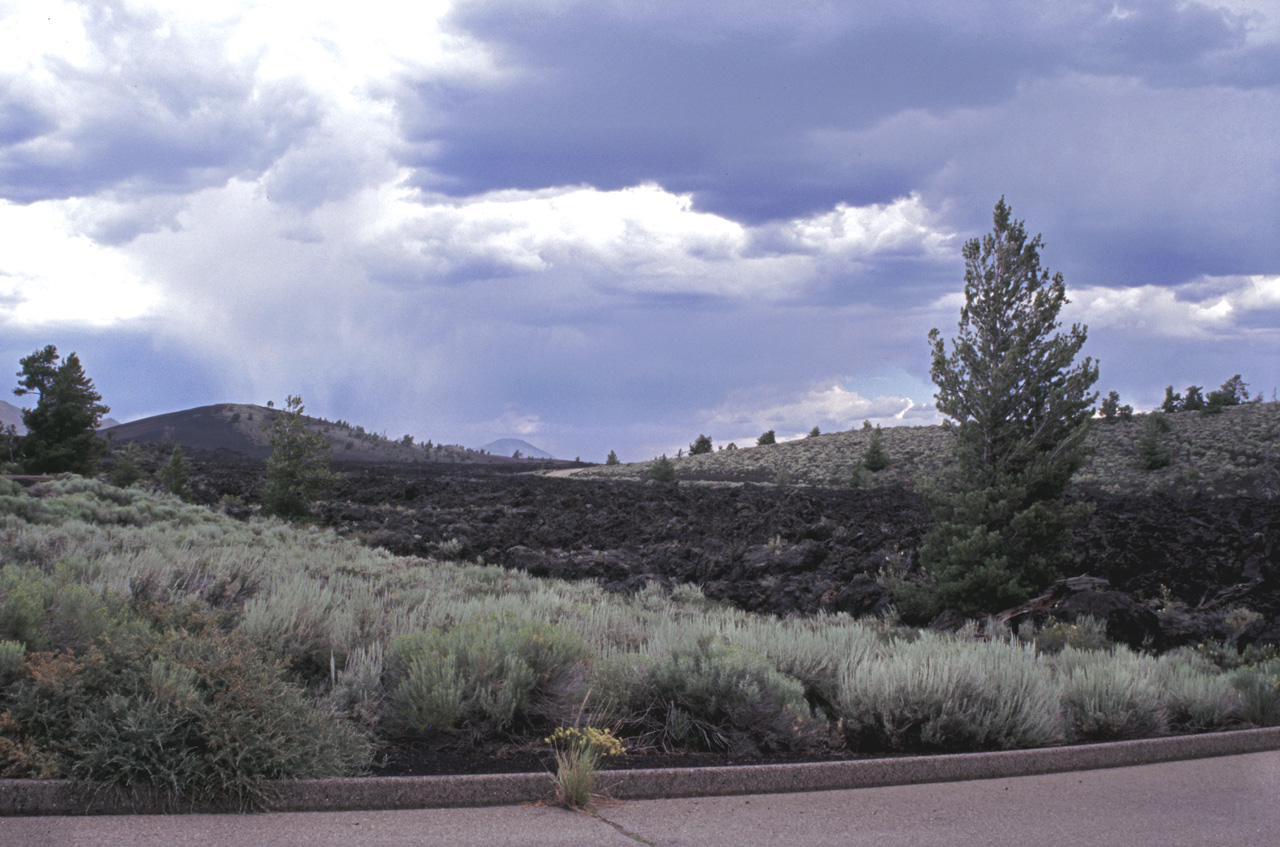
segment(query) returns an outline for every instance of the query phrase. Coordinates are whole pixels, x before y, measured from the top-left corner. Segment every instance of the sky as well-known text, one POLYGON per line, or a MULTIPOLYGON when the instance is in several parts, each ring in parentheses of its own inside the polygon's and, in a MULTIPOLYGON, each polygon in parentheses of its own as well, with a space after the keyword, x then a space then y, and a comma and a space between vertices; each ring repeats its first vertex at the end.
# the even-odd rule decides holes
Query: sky
POLYGON ((1043 240, 1043 267, 1063 274, 1071 302, 1061 319, 1089 327, 1084 353, 1100 363, 1100 388, 1143 410, 1159 405, 1166 385, 1215 387, 1236 373, 1269 400, 1280 383, 1280 8, 1279 0, 857 0, 475 0, 252 2, 0 0, 0 363, 17 361, 48 343, 77 354, 118 421, 220 402, 261 403, 300 394, 309 413, 398 436, 474 445, 517 436, 563 458, 643 460, 687 446, 700 434, 744 446, 770 428, 782 439, 862 425, 936 424, 927 332, 954 335, 963 299, 963 243, 990 231, 999 198, 1043 240))

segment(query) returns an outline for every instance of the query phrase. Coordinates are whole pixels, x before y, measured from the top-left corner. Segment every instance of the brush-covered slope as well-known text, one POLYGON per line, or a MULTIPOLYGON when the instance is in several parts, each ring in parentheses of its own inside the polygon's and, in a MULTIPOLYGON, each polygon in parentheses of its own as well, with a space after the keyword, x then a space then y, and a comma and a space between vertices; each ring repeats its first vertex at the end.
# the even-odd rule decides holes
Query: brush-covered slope
MULTIPOLYGON (((1250 403, 1227 408, 1220 413, 1182 412, 1165 416, 1170 430, 1158 436, 1158 443, 1168 451, 1171 463, 1159 470, 1143 470, 1137 449, 1144 432, 1144 415, 1127 422, 1106 423, 1095 420, 1089 437, 1090 457, 1075 479, 1076 486, 1115 493, 1133 493, 1179 488, 1220 495, 1280 493, 1280 403, 1250 403)), ((760 447, 755 446, 672 459, 679 479, 688 481, 786 483, 825 486, 848 486, 867 449, 874 430, 856 429, 760 447)), ((920 481, 935 478, 950 460, 951 434, 943 426, 887 428, 880 432, 892 465, 881 472, 859 471, 860 486, 904 485, 912 488, 920 481)), ((563 473, 596 478, 644 478, 651 464, 646 462, 612 466, 600 466, 563 473)))

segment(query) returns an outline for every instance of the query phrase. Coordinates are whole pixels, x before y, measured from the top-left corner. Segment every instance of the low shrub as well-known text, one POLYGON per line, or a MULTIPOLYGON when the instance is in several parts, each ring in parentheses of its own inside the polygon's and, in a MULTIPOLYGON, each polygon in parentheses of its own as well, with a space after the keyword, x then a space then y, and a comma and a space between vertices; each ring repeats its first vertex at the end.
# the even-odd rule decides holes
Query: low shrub
POLYGON ((565 707, 575 671, 588 655, 586 645, 576 636, 550 624, 511 618, 492 618, 464 623, 448 631, 435 629, 395 639, 388 649, 387 662, 391 692, 387 717, 393 729, 403 733, 451 732, 465 727, 475 732, 512 729, 518 724, 537 724, 540 719, 554 719, 565 707))
POLYGON ((653 729, 652 723, 636 721, 631 713, 632 703, 645 700, 644 692, 646 679, 651 668, 658 661, 655 657, 645 654, 629 652, 612 654, 595 660, 582 684, 584 689, 581 699, 584 714, 588 715, 594 724, 615 724, 629 719, 629 735, 638 736, 653 729))
POLYGON ((800 682, 777 671, 763 655, 729 646, 708 637, 680 641, 664 654, 648 661, 618 661, 610 669, 613 676, 610 695, 624 705, 620 727, 629 736, 636 736, 639 746, 654 746, 669 750, 728 751, 743 754, 811 749, 821 744, 821 728, 813 721, 800 682))
POLYGON ((1177 648, 1172 654, 1183 655, 1204 660, 1221 670, 1228 671, 1269 662, 1280 657, 1280 653, 1274 645, 1262 645, 1250 644, 1239 650, 1234 644, 1216 640, 1210 640, 1196 645, 1194 648, 1188 647, 1177 648))
POLYGON ((0 690, 4 689, 14 682, 21 676, 25 662, 27 649, 21 641, 3 640, 0 644, 0 690))
POLYGON ((254 651, 245 640, 219 636, 194 638, 179 633, 154 642, 94 645, 80 657, 69 652, 32 654, 21 677, 3 697, 20 743, 30 745, 55 762, 58 775, 128 790, 152 788, 175 804, 209 802, 244 807, 258 805, 270 780, 362 773, 371 760, 371 742, 352 724, 317 706, 307 693, 286 679, 283 668, 254 651))
POLYGON ((1240 721, 1242 712, 1242 696, 1229 679, 1206 662, 1193 662, 1176 655, 1166 655, 1156 661, 1155 682, 1163 697, 1171 729, 1179 731, 1204 731, 1224 728, 1240 721))
POLYGON ((1057 654, 1067 647, 1082 651, 1102 651, 1111 649, 1115 644, 1106 637, 1106 623, 1085 615, 1074 622, 1052 620, 1046 622, 1042 627, 1024 626, 1020 628, 1018 636, 1022 641, 1032 641, 1039 652, 1049 654, 1057 654))
POLYGON ((1273 726, 1280 725, 1280 659, 1274 659, 1256 665, 1243 667, 1232 672, 1229 678, 1232 685, 1241 695, 1241 717, 1246 721, 1257 726, 1273 726))
POLYGON ((1135 654, 1126 647, 1118 647, 1112 652, 1079 651, 1067 646, 1058 656, 1058 666, 1063 678, 1062 702, 1069 738, 1080 741, 1146 737, 1164 734, 1168 729, 1170 716, 1159 686, 1153 659, 1135 654))
POLYGON ((838 716, 837 700, 840 670, 844 665, 868 660, 876 651, 882 640, 875 628, 841 615, 771 622, 771 626, 749 625, 726 633, 735 645, 764 654, 778 671, 797 680, 802 684, 807 702, 816 714, 834 721, 838 716))
POLYGON ((871 662, 847 663, 840 673, 839 702, 845 737, 857 749, 939 749, 1006 748, 1040 746, 1060 741, 1063 734, 1058 707, 1058 686, 1032 646, 1003 641, 965 642, 925 632, 916 641, 896 643, 891 651, 871 662))
POLYGON ((44 629, 45 614, 54 594, 54 588, 50 579, 37 569, 15 565, 7 565, 0 569, 0 638, 19 642, 32 650, 46 650, 49 645, 44 629))

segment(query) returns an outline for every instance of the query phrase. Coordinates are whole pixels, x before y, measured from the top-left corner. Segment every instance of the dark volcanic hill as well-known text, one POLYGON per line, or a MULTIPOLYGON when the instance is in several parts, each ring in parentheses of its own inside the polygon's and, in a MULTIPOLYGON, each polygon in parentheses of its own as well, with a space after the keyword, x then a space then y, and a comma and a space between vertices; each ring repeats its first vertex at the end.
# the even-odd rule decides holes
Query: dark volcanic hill
MULTIPOLYGON (((134 441, 145 444, 181 446, 185 450, 225 450, 256 459, 265 459, 271 452, 267 430, 270 423, 282 410, 249 404, 214 404, 150 417, 102 430, 101 435, 118 443, 134 441)), ((343 462, 412 463, 480 463, 485 464, 524 463, 507 455, 492 455, 458 445, 419 444, 410 439, 390 439, 343 421, 336 422, 306 416, 307 428, 327 438, 332 459, 343 462)), ((545 462, 536 459, 535 464, 540 468, 545 462)))
POLYGON ((103 435, 116 442, 136 441, 149 444, 173 444, 188 449, 216 450, 224 449, 257 458, 266 458, 271 452, 264 433, 260 431, 261 421, 269 420, 268 415, 275 410, 253 406, 245 407, 232 404, 216 404, 146 418, 112 427, 103 431, 103 435))

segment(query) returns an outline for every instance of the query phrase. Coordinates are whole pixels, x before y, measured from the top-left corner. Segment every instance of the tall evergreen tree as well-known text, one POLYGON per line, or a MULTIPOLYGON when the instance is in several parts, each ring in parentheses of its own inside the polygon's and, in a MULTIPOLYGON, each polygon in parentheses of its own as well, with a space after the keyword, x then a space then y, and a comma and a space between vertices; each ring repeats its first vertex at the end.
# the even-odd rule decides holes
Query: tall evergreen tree
POLYGON ((994 209, 994 232, 964 245, 966 301, 949 354, 937 329, 929 334, 938 409, 949 417, 957 460, 954 473, 933 493, 934 526, 922 541, 920 560, 932 577, 931 598, 935 607, 955 607, 967 612, 994 611, 1024 601, 1056 578, 1067 560, 1066 547, 1072 525, 1088 508, 1064 503, 1065 488, 1085 457, 1084 443, 1097 394, 1089 391, 1099 376, 1092 359, 1073 364, 1086 339, 1087 329, 1078 323, 1062 334, 1057 316, 1067 301, 1063 276, 1040 269, 1041 236, 1029 238, 1002 198, 994 209))
POLYGON ((50 345, 20 360, 19 387, 13 390, 16 395, 36 394, 36 406, 21 413, 28 433, 21 439, 22 466, 27 473, 54 473, 67 472, 90 475, 96 468, 98 460, 107 450, 107 443, 96 437, 96 429, 109 408, 101 403, 101 396, 85 373, 75 352, 60 360, 55 345, 50 345))

